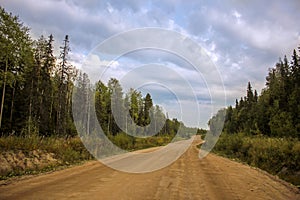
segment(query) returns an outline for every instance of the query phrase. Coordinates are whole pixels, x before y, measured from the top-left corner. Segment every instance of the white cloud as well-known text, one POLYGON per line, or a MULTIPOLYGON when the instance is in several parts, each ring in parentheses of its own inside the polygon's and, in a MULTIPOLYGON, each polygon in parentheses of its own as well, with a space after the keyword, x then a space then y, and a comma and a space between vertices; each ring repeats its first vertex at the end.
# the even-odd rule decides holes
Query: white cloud
MULTIPOLYGON (((220 3, 219 1, 191 1, 187 4, 179 0, 151 1, 127 0, 105 1, 91 0, 87 1, 77 0, 46 0, 37 2, 33 0, 12 0, 8 1, 0 0, 1 5, 8 10, 19 16, 26 25, 31 27, 31 33, 35 39, 42 34, 46 35, 53 34, 55 41, 55 51, 57 55, 63 39, 67 33, 70 37, 71 52, 70 58, 73 65, 85 67, 84 61, 86 57, 97 45, 116 34, 136 28, 153 27, 160 27, 176 31, 184 35, 181 39, 191 38, 195 42, 202 46, 212 61, 217 66, 225 85, 228 103, 232 103, 235 99, 243 95, 248 81, 252 82, 253 86, 259 90, 263 87, 266 73, 268 68, 273 66, 279 56, 290 55, 293 48, 300 44, 299 9, 299 1, 293 0, 287 2, 276 0, 264 5, 259 0, 247 1, 228 1, 220 3)), ((99 74, 104 66, 110 65, 107 76, 122 77, 131 70, 135 68, 137 64, 147 64, 154 60, 154 63, 166 64, 190 81, 196 89, 196 95, 202 98, 207 97, 201 78, 198 74, 193 72, 180 58, 172 58, 172 56, 158 56, 160 52, 144 55, 136 54, 129 58, 113 61, 93 55, 89 60, 88 66, 92 66, 92 74, 95 80, 99 79, 99 74)), ((138 41, 138 37, 114 44, 110 49, 125 49, 129 46, 139 46, 138 42, 143 42, 147 37, 138 41)), ((155 43, 176 49, 177 41, 172 41, 164 35, 158 35, 155 43)), ((183 95, 185 88, 175 77, 160 73, 160 77, 173 81, 174 88, 183 95)), ((211 88, 217 97, 221 100, 222 93, 221 89, 216 87, 214 80, 208 80, 211 84, 211 88)), ((201 69, 203 74, 209 76, 211 68, 203 66, 201 69)), ((192 49, 189 58, 195 58, 199 56, 192 49)), ((178 53, 184 54, 177 48, 178 53)), ((218 75, 216 71, 210 73, 218 75)))
MULTIPOLYGON (((88 56, 82 64, 82 71, 87 73, 88 74, 91 81, 93 83, 97 82, 99 80, 103 80, 103 77, 102 79, 104 73, 107 73, 107 71, 118 71, 119 73, 121 72, 117 69, 119 66, 119 62, 114 60, 101 60, 99 56, 95 54, 92 54, 88 56)), ((108 81, 109 78, 106 78, 105 81, 108 81)))
POLYGON ((241 18, 242 15, 237 11, 235 9, 232 14, 233 14, 233 17, 234 15, 237 19, 241 18))
POLYGON ((291 27, 287 28, 273 21, 267 19, 263 19, 255 21, 255 23, 249 21, 245 18, 238 12, 236 10, 232 11, 232 14, 224 12, 220 12, 220 10, 210 9, 205 13, 209 21, 216 26, 223 29, 223 30, 228 31, 230 35, 239 39, 247 44, 251 45, 255 48, 263 49, 264 50, 273 52, 280 53, 289 49, 293 48, 298 39, 296 36, 299 30, 291 29, 291 27))

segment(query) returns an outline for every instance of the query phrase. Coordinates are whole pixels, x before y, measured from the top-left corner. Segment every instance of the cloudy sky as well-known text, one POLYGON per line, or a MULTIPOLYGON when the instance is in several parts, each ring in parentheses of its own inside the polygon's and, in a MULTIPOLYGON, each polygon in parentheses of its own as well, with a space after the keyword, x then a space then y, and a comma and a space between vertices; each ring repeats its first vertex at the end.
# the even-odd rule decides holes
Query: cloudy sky
MULTIPOLYGON (((248 80, 259 93, 264 86, 268 68, 273 67, 278 59, 286 54, 289 58, 292 52, 300 43, 300 28, 299 24, 300 14, 300 1, 296 0, 283 1, 279 0, 268 1, 248 0, 200 0, 182 1, 178 0, 152 1, 126 0, 105 1, 95 0, 44 0, 40 1, 32 0, 0 0, 0 5, 13 14, 18 15, 25 25, 31 28, 31 35, 35 39, 42 35, 54 34, 56 51, 58 51, 65 34, 69 34, 71 50, 70 59, 78 67, 88 71, 93 74, 95 69, 89 67, 110 65, 101 80, 106 81, 111 76, 118 78, 128 87, 138 88, 144 92, 151 92, 154 102, 163 106, 170 116, 182 119, 187 125, 206 127, 206 122, 215 110, 211 107, 218 108, 227 105, 234 105, 235 99, 245 95, 245 91, 248 80), (178 42, 175 37, 159 37, 154 40, 161 48, 151 49, 147 48, 126 52, 117 58, 104 55, 98 47, 114 35, 150 27, 167 29, 181 34, 201 47, 209 57, 215 68, 210 70, 219 73, 209 75, 215 77, 216 81, 209 80, 205 73, 198 70, 178 54, 176 48, 178 42), (166 51, 169 40, 173 42, 171 51, 166 51), (224 92, 226 96, 226 102, 224 102, 224 92), (132 81, 139 84, 131 85, 132 81), (86 66, 88 62, 90 66, 86 66)), ((139 43, 130 38, 115 44, 115 49, 121 46, 133 46, 139 43)), ((146 32, 138 40, 147 40, 148 36, 146 32)))

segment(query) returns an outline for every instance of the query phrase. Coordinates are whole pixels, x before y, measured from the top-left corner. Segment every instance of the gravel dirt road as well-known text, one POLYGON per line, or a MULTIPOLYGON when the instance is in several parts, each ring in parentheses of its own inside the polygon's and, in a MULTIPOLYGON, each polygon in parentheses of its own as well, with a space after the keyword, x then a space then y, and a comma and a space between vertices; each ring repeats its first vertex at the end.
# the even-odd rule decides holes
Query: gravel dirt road
POLYGON ((0 199, 76 199, 90 199, 113 200, 130 199, 134 200, 153 199, 200 199, 240 200, 267 199, 274 200, 278 199, 295 200, 300 199, 300 195, 298 189, 277 178, 259 170, 254 169, 248 166, 211 154, 200 160, 198 157, 198 150, 195 145, 200 142, 197 138, 188 150, 175 162, 167 167, 153 172, 147 173, 136 174, 121 172, 107 167, 97 161, 89 162, 83 165, 74 167, 64 170, 37 176, 24 178, 7 183, 3 181, 0 187, 0 199))

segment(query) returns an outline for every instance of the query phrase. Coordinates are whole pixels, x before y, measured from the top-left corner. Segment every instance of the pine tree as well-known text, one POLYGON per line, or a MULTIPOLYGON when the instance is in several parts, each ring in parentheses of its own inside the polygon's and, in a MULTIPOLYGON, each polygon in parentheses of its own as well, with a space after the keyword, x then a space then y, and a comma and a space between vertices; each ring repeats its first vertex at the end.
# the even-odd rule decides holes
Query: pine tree
MULTIPOLYGON (((224 131, 229 132, 243 132, 249 134, 262 134, 275 137, 300 137, 300 120, 299 116, 300 108, 300 104, 299 69, 299 57, 294 49, 292 57, 292 62, 290 63, 285 55, 283 61, 279 59, 274 68, 270 69, 267 77, 266 78, 266 88, 263 89, 259 97, 256 90, 254 90, 254 95, 250 83, 248 83, 246 96, 241 98, 239 102, 236 99, 236 104, 235 108, 229 107, 226 109, 227 113, 227 117, 225 122, 224 131)), ((218 116, 221 112, 210 120, 210 125, 215 128, 214 123, 219 116, 218 116)))
POLYGON ((61 48, 60 57, 59 56, 60 62, 58 68, 56 72, 57 97, 56 118, 56 134, 61 135, 74 134, 74 132, 70 132, 72 128, 71 107, 71 99, 73 86, 73 82, 76 78, 77 72, 73 66, 69 63, 69 59, 68 54, 70 50, 69 43, 69 39, 68 35, 66 35, 61 48))
POLYGON ((8 13, 0 6, 0 51, 2 52, 0 55, 1 96, 0 117, 0 126, 1 132, 9 132, 20 131, 21 127, 26 123, 27 109, 26 104, 22 91, 24 88, 24 75, 33 65, 33 61, 32 42, 29 33, 29 28, 25 27, 19 20, 19 18, 8 13), (22 108, 18 107, 22 104, 22 108))
POLYGON ((95 109, 99 124, 106 135, 110 134, 111 122, 111 95, 108 88, 103 82, 99 81, 98 81, 96 85, 95 94, 95 109))
POLYGON ((257 103, 258 101, 258 95, 257 90, 254 90, 254 102, 257 103))
POLYGON ((122 88, 118 80, 114 78, 111 78, 108 83, 109 93, 110 91, 111 97, 111 110, 112 108, 111 116, 109 117, 111 120, 111 132, 114 136, 115 135, 120 132, 120 128, 123 129, 125 129, 125 124, 123 116, 125 108, 124 110, 124 108, 123 93, 122 88))
POLYGON ((142 97, 141 93, 131 88, 129 92, 130 100, 130 111, 129 109, 130 115, 131 117, 136 124, 138 123, 139 114, 140 106, 141 103, 140 102, 142 101, 142 97))
POLYGON ((53 126, 51 113, 52 113, 53 92, 52 90, 53 86, 51 78, 51 74, 55 66, 55 58, 53 54, 53 47, 52 45, 54 36, 50 35, 48 41, 42 35, 34 44, 34 54, 35 62, 34 66, 29 74, 29 78, 31 83, 30 95, 31 115, 30 115, 33 122, 36 126, 41 135, 50 135, 54 130, 53 126))
POLYGON ((248 82, 247 91, 247 103, 250 104, 253 102, 254 98, 252 87, 250 82, 248 82))
POLYGON ((143 116, 144 114, 143 119, 144 117, 143 121, 143 125, 145 126, 149 124, 150 124, 150 118, 149 114, 151 107, 152 109, 153 104, 151 96, 149 93, 147 93, 145 98, 144 101, 144 105, 143 116))
POLYGON ((54 133, 55 130, 54 125, 53 107, 54 101, 54 95, 52 75, 54 71, 56 59, 53 52, 53 43, 54 41, 52 33, 48 38, 47 45, 46 43, 46 48, 44 64, 41 71, 41 89, 40 110, 40 129, 41 133, 48 135, 54 133))
MULTIPOLYGON (((295 49, 294 49, 292 57, 292 61, 291 70, 293 80, 295 84, 294 87, 300 87, 300 73, 299 56, 297 54, 295 49)), ((299 50, 300 52, 300 47, 299 50)))

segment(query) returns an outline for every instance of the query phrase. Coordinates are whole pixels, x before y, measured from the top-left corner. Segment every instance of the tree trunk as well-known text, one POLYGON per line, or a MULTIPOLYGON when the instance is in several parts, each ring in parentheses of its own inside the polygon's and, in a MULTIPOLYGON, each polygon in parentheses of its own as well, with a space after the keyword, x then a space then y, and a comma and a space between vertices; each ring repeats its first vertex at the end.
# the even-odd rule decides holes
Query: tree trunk
POLYGON ((16 81, 14 81, 13 89, 12 96, 11 105, 10 120, 10 128, 12 131, 12 123, 13 115, 14 103, 15 89, 16 85, 16 81))
POLYGON ((6 58, 6 64, 4 76, 4 81, 3 85, 2 98, 1 102, 0 117, 0 129, 2 125, 3 107, 4 107, 5 95, 6 84, 7 78, 8 62, 6 58))
POLYGON ((88 108, 87 113, 87 133, 89 136, 90 132, 90 105, 91 107, 90 102, 90 95, 89 86, 87 89, 87 104, 88 108))
POLYGON ((30 95, 29 108, 29 112, 28 127, 28 134, 31 134, 32 118, 32 109, 33 99, 32 101, 33 97, 33 84, 34 80, 32 78, 31 84, 30 95))

